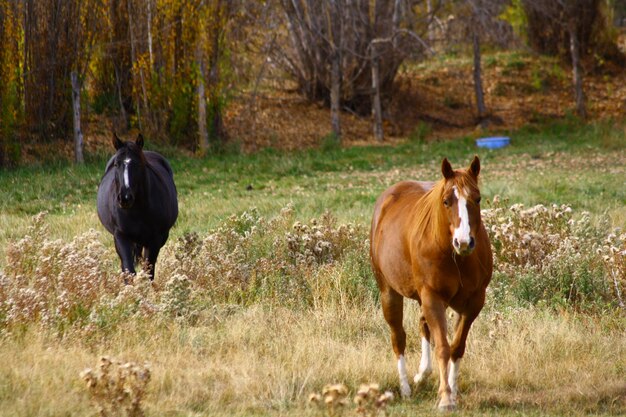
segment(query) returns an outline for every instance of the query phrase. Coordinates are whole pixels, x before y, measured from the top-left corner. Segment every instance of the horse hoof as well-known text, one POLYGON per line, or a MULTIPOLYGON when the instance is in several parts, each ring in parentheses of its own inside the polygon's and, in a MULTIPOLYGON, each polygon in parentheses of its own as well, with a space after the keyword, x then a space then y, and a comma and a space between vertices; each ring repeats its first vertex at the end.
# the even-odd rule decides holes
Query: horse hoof
POLYGON ((456 410, 456 408, 457 408, 455 403, 451 401, 447 402, 440 402, 438 406, 438 411, 443 412, 451 412, 456 410))
POLYGON ((419 386, 420 386, 425 383, 427 379, 430 375, 433 372, 431 371, 424 371, 426 372, 422 372, 415 375, 414 379, 414 383, 419 386))
POLYGON ((402 385, 401 388, 401 397, 405 399, 409 398, 411 395, 411 390, 408 384, 406 385, 402 385))

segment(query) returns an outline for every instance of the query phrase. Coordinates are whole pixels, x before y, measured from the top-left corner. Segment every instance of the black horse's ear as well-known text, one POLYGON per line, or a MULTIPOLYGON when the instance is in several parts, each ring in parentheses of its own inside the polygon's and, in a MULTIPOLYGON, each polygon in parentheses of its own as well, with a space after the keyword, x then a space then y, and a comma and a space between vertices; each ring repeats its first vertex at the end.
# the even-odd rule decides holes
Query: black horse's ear
POLYGON ((444 158, 442 162, 442 173, 445 179, 452 179, 454 176, 454 171, 450 163, 447 159, 448 158, 444 158))
POLYGON ((141 133, 139 133, 135 141, 135 144, 141 149, 143 149, 144 143, 144 139, 141 133))
POLYGON ((113 132, 112 143, 115 149, 118 150, 122 147, 124 146, 124 142, 121 141, 115 132, 113 132))
POLYGON ((474 158, 471 163, 469 169, 470 173, 475 177, 478 177, 480 170, 480 163, 479 159, 477 155, 475 155, 474 158))

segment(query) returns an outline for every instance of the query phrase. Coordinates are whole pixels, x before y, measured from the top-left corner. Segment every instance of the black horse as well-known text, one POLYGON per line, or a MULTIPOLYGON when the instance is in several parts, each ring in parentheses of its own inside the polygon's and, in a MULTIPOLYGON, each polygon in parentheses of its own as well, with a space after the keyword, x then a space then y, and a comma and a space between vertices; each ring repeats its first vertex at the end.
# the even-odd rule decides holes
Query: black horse
POLYGON ((117 152, 108 162, 98 189, 97 208, 99 219, 106 229, 113 234, 116 250, 120 258, 123 271, 135 274, 135 259, 147 262, 149 275, 153 280, 156 261, 161 248, 168 239, 169 231, 177 219, 178 213, 177 191, 174 183, 172 169, 164 157, 155 152, 143 151, 143 138, 140 133, 135 142, 122 142, 114 133, 112 142, 117 152))

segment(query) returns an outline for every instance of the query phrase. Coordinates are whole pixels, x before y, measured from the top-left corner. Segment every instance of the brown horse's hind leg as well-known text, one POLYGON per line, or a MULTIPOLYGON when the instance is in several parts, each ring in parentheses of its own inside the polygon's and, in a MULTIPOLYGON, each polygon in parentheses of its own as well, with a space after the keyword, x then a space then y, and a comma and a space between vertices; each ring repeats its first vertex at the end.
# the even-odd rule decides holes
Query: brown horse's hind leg
POLYGON ((456 324, 455 335, 451 346, 450 365, 450 369, 448 377, 448 381, 451 391, 452 400, 456 401, 458 390, 458 378, 460 363, 465 351, 467 337, 471 326, 481 310, 484 304, 484 294, 471 302, 467 310, 460 314, 456 324))
POLYGON ((411 393, 410 387, 408 381, 405 358, 404 354, 406 345, 406 334, 403 327, 403 297, 395 291, 389 287, 381 291, 381 302, 385 319, 390 326, 392 346, 398 362, 398 370, 400 381, 401 391, 402 397, 409 397, 411 393))
POLYGON ((448 364, 450 357, 450 348, 447 338, 447 326, 445 313, 446 309, 446 305, 437 294, 430 291, 422 295, 422 312, 425 318, 434 340, 436 357, 438 362, 440 382, 439 389, 439 401, 438 408, 441 410, 452 410, 456 408, 456 404, 451 395, 451 390, 448 381, 448 364))
POLYGON ((418 372, 414 378, 414 382, 419 385, 423 383, 432 372, 431 359, 430 331, 423 313, 420 318, 421 347, 421 358, 418 372))

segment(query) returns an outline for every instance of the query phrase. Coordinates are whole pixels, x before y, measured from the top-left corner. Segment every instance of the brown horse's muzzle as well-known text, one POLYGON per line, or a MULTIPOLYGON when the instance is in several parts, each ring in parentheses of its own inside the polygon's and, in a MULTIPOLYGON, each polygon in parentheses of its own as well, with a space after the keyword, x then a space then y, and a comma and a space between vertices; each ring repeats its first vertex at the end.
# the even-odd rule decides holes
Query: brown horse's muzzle
POLYGON ((453 246, 456 253, 462 256, 466 256, 472 253, 475 247, 475 241, 474 237, 470 237, 470 241, 460 241, 456 238, 453 239, 453 246))

